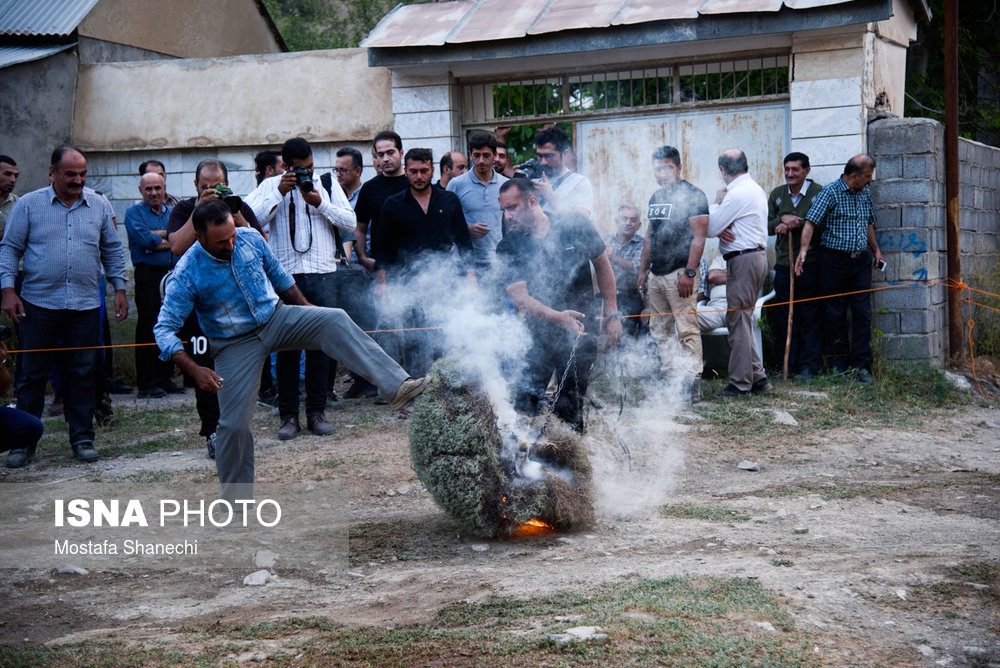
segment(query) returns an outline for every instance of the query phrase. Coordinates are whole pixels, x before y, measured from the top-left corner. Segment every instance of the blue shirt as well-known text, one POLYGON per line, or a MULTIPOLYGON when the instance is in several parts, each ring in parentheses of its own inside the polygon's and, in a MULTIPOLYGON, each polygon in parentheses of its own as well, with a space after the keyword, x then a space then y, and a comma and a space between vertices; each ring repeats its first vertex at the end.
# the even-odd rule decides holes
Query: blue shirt
POLYGON ((156 341, 161 351, 160 359, 167 360, 183 346, 176 334, 192 310, 196 311, 201 328, 209 338, 226 339, 249 333, 267 323, 274 313, 278 300, 277 292, 282 292, 294 286, 294 280, 282 267, 261 235, 254 228, 236 228, 236 239, 231 261, 220 260, 209 253, 197 242, 190 247, 178 262, 169 281, 157 322, 153 329, 156 341))
POLYGON ((159 267, 170 267, 172 254, 169 248, 161 250, 155 248, 164 240, 161 236, 154 234, 151 230, 166 230, 172 207, 161 205, 160 214, 155 213, 150 206, 143 202, 128 208, 124 219, 128 237, 132 265, 142 264, 159 267))
POLYGON ((459 197, 467 224, 486 223, 491 230, 485 237, 478 239, 473 238, 474 259, 477 264, 490 264, 494 260, 496 248, 502 238, 502 213, 498 200, 500 186, 509 179, 493 170, 490 180, 484 185, 472 169, 448 182, 447 190, 454 193, 459 197))
POLYGON ((865 251, 868 247, 867 227, 875 222, 876 216, 870 189, 867 185, 861 191, 854 193, 844 181, 840 178, 824 187, 813 199, 813 203, 805 217, 809 221, 814 223, 822 232, 821 245, 830 249, 853 253, 865 251))
POLYGON ((126 281, 126 263, 121 243, 115 229, 113 209, 106 198, 87 187, 69 208, 57 196, 50 185, 29 193, 18 200, 11 211, 0 249, 0 288, 13 288, 19 260, 24 259, 24 282, 20 297, 36 306, 54 310, 88 310, 100 307, 102 269, 116 290, 124 290, 126 281))

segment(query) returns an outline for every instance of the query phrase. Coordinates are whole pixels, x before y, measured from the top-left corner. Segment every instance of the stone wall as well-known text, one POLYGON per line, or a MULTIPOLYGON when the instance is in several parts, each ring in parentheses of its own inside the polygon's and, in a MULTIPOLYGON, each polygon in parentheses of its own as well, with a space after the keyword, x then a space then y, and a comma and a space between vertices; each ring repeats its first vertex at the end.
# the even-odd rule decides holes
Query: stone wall
MULTIPOLYGON (((880 245, 888 265, 884 275, 876 274, 873 288, 925 280, 943 284, 947 277, 944 133, 942 124, 929 119, 888 118, 872 122, 868 128, 869 153, 877 160, 876 179, 871 186, 878 211, 877 231, 880 245)), ((947 336, 947 290, 941 285, 923 285, 874 292, 874 327, 882 332, 881 348, 887 359, 924 360, 941 366, 949 355, 947 336)), ((963 280, 968 283, 995 263, 1000 242, 1000 149, 960 139, 960 245, 963 280)))

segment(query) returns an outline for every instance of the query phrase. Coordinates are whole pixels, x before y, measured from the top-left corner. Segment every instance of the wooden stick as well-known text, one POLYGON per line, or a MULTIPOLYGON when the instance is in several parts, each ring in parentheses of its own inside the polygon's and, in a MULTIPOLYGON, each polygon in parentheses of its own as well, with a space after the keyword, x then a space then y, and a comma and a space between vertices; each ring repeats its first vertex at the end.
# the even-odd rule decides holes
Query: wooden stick
POLYGON ((790 269, 790 282, 788 312, 786 336, 783 364, 782 380, 788 381, 788 365, 792 332, 794 297, 795 269, 795 256, 792 252, 792 231, 788 230, 789 263, 790 269))

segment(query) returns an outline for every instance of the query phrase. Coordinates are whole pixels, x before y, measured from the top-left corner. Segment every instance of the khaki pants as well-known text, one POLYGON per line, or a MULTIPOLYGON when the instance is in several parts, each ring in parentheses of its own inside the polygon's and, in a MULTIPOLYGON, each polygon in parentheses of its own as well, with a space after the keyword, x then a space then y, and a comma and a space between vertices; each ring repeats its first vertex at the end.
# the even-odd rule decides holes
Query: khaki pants
POLYGON ((702 366, 702 343, 697 316, 697 287, 700 281, 700 275, 694 276, 692 294, 686 298, 681 298, 678 293, 677 285, 684 268, 665 275, 649 274, 647 282, 648 290, 648 305, 651 314, 664 314, 671 313, 676 315, 651 315, 649 322, 650 331, 656 343, 659 356, 661 372, 668 376, 679 374, 695 378, 700 377, 702 366))
POLYGON ((753 310, 767 274, 767 262, 766 253, 762 251, 737 256, 727 261, 727 305, 730 310, 726 315, 726 325, 729 330, 728 342, 730 347, 729 376, 731 384, 743 391, 749 390, 753 383, 767 378, 754 342, 753 329, 753 310))

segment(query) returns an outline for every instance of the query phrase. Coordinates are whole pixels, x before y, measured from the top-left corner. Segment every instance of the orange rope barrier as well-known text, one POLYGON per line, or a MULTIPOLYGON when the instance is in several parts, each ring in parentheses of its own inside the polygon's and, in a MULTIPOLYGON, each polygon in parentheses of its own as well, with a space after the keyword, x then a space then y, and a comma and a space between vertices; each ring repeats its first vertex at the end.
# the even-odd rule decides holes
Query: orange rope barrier
MULTIPOLYGON (((969 303, 969 318, 967 322, 968 328, 968 332, 970 359, 970 364, 973 376, 976 382, 977 388, 980 394, 987 399, 993 400, 993 397, 984 392, 976 371, 974 349, 973 330, 975 322, 972 317, 972 304, 975 303, 971 301, 971 288, 969 288, 970 296, 963 300, 969 303)), ((993 308, 988 306, 985 308, 993 308)), ((999 311, 1000 309, 992 309, 999 311)))

